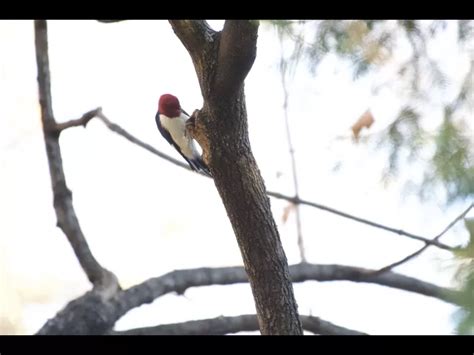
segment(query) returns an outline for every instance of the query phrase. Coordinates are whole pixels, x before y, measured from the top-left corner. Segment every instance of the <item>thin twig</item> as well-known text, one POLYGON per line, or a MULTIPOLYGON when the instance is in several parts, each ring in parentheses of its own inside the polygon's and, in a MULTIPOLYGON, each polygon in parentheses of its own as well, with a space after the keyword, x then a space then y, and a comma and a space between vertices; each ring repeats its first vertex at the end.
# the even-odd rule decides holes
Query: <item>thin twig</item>
POLYGON ((101 108, 99 106, 99 108, 89 111, 82 115, 82 117, 65 122, 61 123, 56 123, 56 130, 59 132, 72 127, 82 126, 85 128, 90 120, 95 117, 98 116, 99 112, 101 112, 101 108))
MULTIPOLYGON (((431 245, 427 244, 415 252, 409 255, 398 261, 388 265, 374 272, 374 274, 381 274, 401 265, 405 263, 419 255, 431 245)), ((470 203, 472 204, 460 215, 455 219, 440 233, 431 240, 433 241, 437 241, 451 228, 461 219, 474 207, 474 203, 470 203)))
POLYGON ((326 211, 340 216, 346 218, 381 229, 400 235, 413 239, 421 241, 428 245, 432 245, 437 247, 443 249, 451 251, 456 249, 440 242, 431 240, 427 238, 420 236, 398 229, 391 227, 346 213, 324 205, 308 201, 301 199, 296 199, 293 197, 285 195, 275 192, 267 191, 268 195, 275 198, 282 199, 296 203, 309 206, 326 211))
MULTIPOLYGON (((343 212, 339 210, 317 203, 267 190, 267 195, 274 198, 281 199, 297 204, 310 206, 357 222, 365 224, 403 236, 423 242, 428 245, 432 245, 445 250, 453 251, 455 248, 438 241, 434 241, 424 237, 407 232, 403 230, 391 227, 343 212)), ((152 146, 135 137, 120 126, 112 122, 100 111, 97 116, 105 125, 107 128, 148 151, 171 163, 187 170, 191 171, 188 165, 156 149, 152 146)), ((205 177, 209 177, 201 173, 197 173, 205 177)))
MULTIPOLYGON (((289 96, 286 84, 286 70, 284 62, 283 55, 282 56, 280 66, 282 85, 284 96, 284 100, 283 107, 285 123, 288 144, 292 167, 292 173, 294 185, 295 198, 299 200, 299 193, 296 163, 293 144, 292 143, 288 114, 288 96, 289 96)), ((300 212, 299 204, 295 204, 296 229, 297 231, 297 241, 301 259, 302 263, 307 261, 306 257, 301 225, 300 212)))
MULTIPOLYGON (((112 122, 100 111, 96 116, 105 124, 107 128, 125 138, 131 142, 158 156, 163 159, 168 161, 187 170, 191 171, 189 165, 182 162, 170 156, 159 151, 150 145, 140 140, 126 131, 120 126, 112 122)), ((200 174, 206 177, 208 176, 204 174, 200 174)))

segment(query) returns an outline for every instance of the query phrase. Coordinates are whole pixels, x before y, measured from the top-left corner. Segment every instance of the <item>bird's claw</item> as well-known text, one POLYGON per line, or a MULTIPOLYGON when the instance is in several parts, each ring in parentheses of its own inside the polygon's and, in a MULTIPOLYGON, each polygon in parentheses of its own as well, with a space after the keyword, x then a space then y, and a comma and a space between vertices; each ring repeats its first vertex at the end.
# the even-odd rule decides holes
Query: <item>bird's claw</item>
POLYGON ((186 135, 188 135, 189 134, 191 138, 193 136, 193 132, 195 128, 195 121, 197 116, 199 112, 199 110, 195 110, 191 116, 186 122, 185 124, 186 130, 186 135))

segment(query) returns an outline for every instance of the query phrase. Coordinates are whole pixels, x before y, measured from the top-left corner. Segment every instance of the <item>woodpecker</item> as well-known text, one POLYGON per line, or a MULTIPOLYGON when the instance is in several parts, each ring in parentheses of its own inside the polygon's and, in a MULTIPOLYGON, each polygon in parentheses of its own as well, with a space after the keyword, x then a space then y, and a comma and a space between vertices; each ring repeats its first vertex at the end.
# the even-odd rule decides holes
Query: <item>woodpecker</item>
POLYGON ((190 116, 181 107, 178 98, 170 94, 164 94, 159 98, 158 111, 155 118, 158 129, 163 137, 174 147, 187 162, 193 171, 200 171, 209 176, 211 176, 209 169, 197 150, 194 139, 189 134, 186 130, 186 123, 190 116))

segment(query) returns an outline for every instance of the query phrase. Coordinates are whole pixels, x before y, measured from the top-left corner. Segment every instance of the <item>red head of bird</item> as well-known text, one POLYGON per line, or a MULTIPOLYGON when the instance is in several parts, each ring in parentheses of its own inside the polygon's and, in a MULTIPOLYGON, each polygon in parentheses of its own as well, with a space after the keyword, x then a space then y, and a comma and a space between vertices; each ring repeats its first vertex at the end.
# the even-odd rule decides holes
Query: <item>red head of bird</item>
POLYGON ((160 97, 159 102, 158 109, 159 113, 166 116, 170 118, 178 117, 181 113, 181 109, 179 101, 176 97, 170 94, 165 94, 160 97))

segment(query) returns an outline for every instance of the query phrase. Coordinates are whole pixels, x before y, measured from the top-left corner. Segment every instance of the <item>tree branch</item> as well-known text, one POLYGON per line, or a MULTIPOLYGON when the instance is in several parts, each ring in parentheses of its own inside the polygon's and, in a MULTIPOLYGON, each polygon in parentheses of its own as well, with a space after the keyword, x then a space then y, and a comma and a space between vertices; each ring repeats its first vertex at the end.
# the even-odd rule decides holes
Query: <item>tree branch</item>
MULTIPOLYGON (((100 111, 96 116, 104 123, 107 128, 135 144, 157 156, 171 163, 192 172, 189 165, 166 154, 156 149, 150 145, 140 140, 125 130, 120 126, 112 122, 100 111)), ((209 177, 203 173, 199 172, 202 176, 209 177)))
POLYGON ((108 296, 117 290, 118 284, 116 277, 110 272, 104 269, 93 256, 80 227, 72 202, 72 192, 67 188, 62 162, 61 152, 59 142, 59 133, 53 113, 51 91, 51 83, 49 67, 47 32, 47 24, 45 20, 36 20, 34 24, 35 30, 35 44, 38 73, 39 97, 44 136, 54 198, 54 205, 58 225, 67 237, 83 270, 96 289, 108 296))
MULTIPOLYGON (((226 317, 222 316, 217 318, 191 321, 181 323, 160 325, 152 327, 146 327, 133 329, 122 331, 116 331, 109 333, 112 335, 222 335, 236 333, 246 331, 259 331, 257 315, 239 315, 241 316, 226 317)), ((309 316, 300 316, 302 323, 304 329, 315 334, 328 335, 367 335, 367 334, 338 326, 317 317, 309 316)))
POLYGON ((216 32, 211 28, 205 20, 169 20, 174 32, 188 51, 190 54, 193 60, 198 59, 209 44, 213 41, 213 37, 216 32))
POLYGON ((61 132, 66 129, 74 127, 82 126, 85 128, 91 119, 95 117, 100 113, 102 109, 100 107, 93 110, 89 111, 84 114, 83 114, 81 118, 71 120, 66 122, 60 123, 56 123, 56 131, 61 132))
MULTIPOLYGON (((219 42, 220 33, 213 30, 205 20, 170 20, 169 22, 174 32, 185 47, 189 53, 193 62, 203 96, 207 99, 210 95, 211 90, 210 85, 212 73, 208 69, 214 66, 217 61, 216 48, 219 42)), ((208 154, 204 148, 207 146, 196 137, 201 146, 204 150, 204 154, 208 154)))
MULTIPOLYGON (((374 274, 380 274, 386 272, 407 262, 416 257, 426 250, 431 244, 427 244, 415 252, 409 255, 398 261, 388 265, 374 272, 374 274)), ((451 227, 452 227, 460 220, 465 217, 465 216, 474 206, 473 202, 461 215, 460 215, 454 220, 440 233, 431 240, 437 242, 451 227)))
POLYGON ((113 20, 103 20, 99 19, 96 21, 103 23, 113 23, 127 21, 123 19, 115 20, 117 19, 113 20))
MULTIPOLYGON (((91 292, 71 302, 52 319, 47 322, 38 333, 43 335, 68 334, 103 334, 110 331, 118 320, 128 312, 137 307, 154 302, 154 300, 166 294, 174 292, 182 295, 188 288, 195 287, 218 285, 228 285, 249 282, 244 267, 224 267, 222 268, 203 268, 173 271, 162 276, 150 279, 140 284, 123 291, 119 291, 113 298, 106 300, 91 292)), ((374 270, 340 265, 297 264, 290 267, 292 282, 318 281, 322 282, 331 281, 349 281, 376 284, 435 298, 459 306, 460 292, 455 290, 442 287, 410 277, 391 272, 387 272, 380 275, 374 275, 374 270)), ((302 316, 303 326, 306 320, 302 316)), ((306 324, 305 329, 309 329, 306 324)))
POLYGON ((349 219, 381 229, 400 235, 413 239, 421 241, 428 245, 432 245, 445 250, 453 251, 455 248, 439 242, 431 240, 425 237, 419 236, 402 230, 387 226, 359 217, 349 214, 327 206, 306 200, 285 195, 280 193, 268 191, 267 194, 272 197, 289 201, 298 204, 306 205, 332 213, 345 218, 349 219))
POLYGON ((68 303, 64 309, 60 311, 52 318, 47 321, 35 335, 100 335, 108 332, 115 323, 116 319, 116 311, 111 302, 98 293, 93 291, 89 291, 82 296, 68 303))
MULTIPOLYGON (((157 298, 172 292, 183 294, 189 287, 195 287, 217 285, 227 285, 248 282, 248 277, 243 267, 223 267, 221 268, 203 268, 173 271, 162 276, 150 279, 140 284, 130 288, 118 294, 114 301, 120 317, 132 309, 148 303, 152 303, 157 298)), ((410 277, 391 272, 378 275, 374 275, 374 270, 341 265, 309 264, 305 263, 290 266, 290 271, 292 282, 318 281, 348 281, 377 284, 440 299, 446 302, 457 304, 459 292, 450 289, 444 288, 410 277)))
POLYGON ((253 20, 226 20, 221 35, 218 53, 218 60, 215 80, 213 88, 219 95, 235 93, 242 85, 253 64, 256 57, 257 48, 256 48, 258 33, 259 21, 253 20))
MULTIPOLYGON (((298 197, 290 196, 267 190, 267 195, 278 199, 282 199, 293 203, 297 205, 304 205, 323 210, 342 217, 377 228, 416 240, 421 241, 428 245, 432 245, 445 250, 454 251, 455 248, 440 242, 399 229, 383 225, 379 223, 349 214, 328 206, 302 199, 298 197)), ((189 165, 182 162, 158 150, 134 136, 117 124, 111 122, 100 110, 96 116, 105 124, 107 128, 125 138, 131 142, 164 159, 173 164, 190 171, 189 165)), ((202 173, 198 173, 207 178, 208 176, 202 173)))
MULTIPOLYGON (((288 113, 288 106, 289 96, 286 83, 286 67, 282 51, 282 56, 280 62, 280 68, 281 74, 282 86, 284 97, 283 107, 285 123, 286 132, 289 151, 291 162, 293 181, 294 183, 295 199, 299 199, 298 177, 297 172, 296 164, 295 153, 293 146, 291 137, 289 120, 288 113)), ((302 263, 307 261, 306 257, 301 225, 300 212, 299 204, 293 204, 295 207, 296 227, 297 233, 297 242, 300 253, 302 263)))

